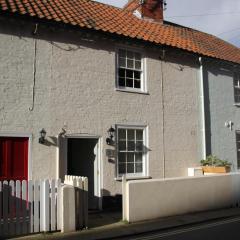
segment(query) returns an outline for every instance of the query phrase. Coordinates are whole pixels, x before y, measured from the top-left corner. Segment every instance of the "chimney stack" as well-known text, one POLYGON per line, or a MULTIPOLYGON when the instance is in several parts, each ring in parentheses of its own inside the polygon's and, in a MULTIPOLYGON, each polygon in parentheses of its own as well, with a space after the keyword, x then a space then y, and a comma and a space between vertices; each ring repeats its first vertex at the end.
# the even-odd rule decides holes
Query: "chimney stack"
POLYGON ((153 21, 162 23, 164 19, 163 18, 163 11, 165 10, 167 3, 166 5, 166 0, 129 0, 127 4, 124 7, 124 9, 134 13, 138 13, 143 19, 146 19, 150 21, 153 21))
POLYGON ((143 18, 159 22, 163 22, 163 11, 166 4, 164 0, 141 0, 141 10, 142 18, 143 18))

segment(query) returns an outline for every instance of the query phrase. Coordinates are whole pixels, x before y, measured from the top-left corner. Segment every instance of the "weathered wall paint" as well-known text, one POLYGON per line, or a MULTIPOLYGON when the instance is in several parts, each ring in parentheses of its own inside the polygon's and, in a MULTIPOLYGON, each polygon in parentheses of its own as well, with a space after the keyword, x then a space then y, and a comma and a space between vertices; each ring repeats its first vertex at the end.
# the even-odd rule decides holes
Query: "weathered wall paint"
POLYGON ((124 124, 147 125, 149 129, 149 175, 153 178, 187 176, 187 168, 199 165, 198 145, 199 141, 198 126, 198 116, 199 112, 197 99, 198 91, 197 64, 193 63, 193 58, 176 55, 167 58, 164 63, 159 60, 160 52, 143 47, 146 54, 148 94, 141 94, 117 91, 115 89, 115 44, 100 39, 96 40, 81 39, 81 34, 65 31, 50 31, 39 26, 35 40, 31 34, 35 28, 34 24, 12 23, 0 20, 0 54, 1 58, 0 71, 0 132, 25 133, 32 133, 32 174, 34 179, 41 178, 55 178, 57 173, 57 137, 65 126, 66 134, 86 134, 100 136, 102 141, 102 159, 103 191, 106 196, 121 193, 121 183, 115 180, 115 164, 108 160, 105 153, 108 147, 105 143, 108 128, 114 124, 124 124), (47 130, 47 142, 45 146, 38 143, 39 131, 43 128, 47 130), (35 77, 35 100, 33 112, 28 109, 32 107, 32 89, 35 77), (161 84, 163 75, 163 95, 164 103, 162 104, 161 84), (162 131, 163 118, 164 120, 164 135, 162 131), (163 146, 163 135, 165 140, 165 150, 163 146), (164 163, 165 154, 165 174, 163 173, 164 163), (164 118, 162 112, 164 105, 164 118))

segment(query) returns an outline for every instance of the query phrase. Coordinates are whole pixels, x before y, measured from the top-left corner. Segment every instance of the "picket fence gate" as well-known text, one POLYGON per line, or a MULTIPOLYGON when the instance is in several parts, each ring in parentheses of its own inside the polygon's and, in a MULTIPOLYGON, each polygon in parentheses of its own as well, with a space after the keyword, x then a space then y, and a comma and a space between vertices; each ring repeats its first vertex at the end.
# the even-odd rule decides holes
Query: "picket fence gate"
POLYGON ((88 228, 88 178, 86 177, 77 176, 65 175, 65 177, 64 184, 73 186, 75 189, 75 204, 76 224, 76 229, 79 230, 84 228, 88 228))
POLYGON ((18 181, 0 181, 0 236, 13 236, 32 233, 56 231, 61 229, 60 220, 61 214, 60 216, 61 182, 59 178, 58 180, 54 180, 18 181))

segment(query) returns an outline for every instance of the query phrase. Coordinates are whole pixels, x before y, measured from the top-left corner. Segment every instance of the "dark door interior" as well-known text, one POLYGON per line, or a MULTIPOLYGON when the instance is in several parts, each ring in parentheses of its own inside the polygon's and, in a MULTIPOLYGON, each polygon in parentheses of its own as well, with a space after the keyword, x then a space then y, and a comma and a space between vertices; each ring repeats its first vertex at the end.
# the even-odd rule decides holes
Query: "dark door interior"
POLYGON ((69 138, 68 141, 68 175, 89 177, 88 178, 89 190, 88 194, 89 202, 89 209, 98 209, 98 198, 94 193, 94 164, 97 159, 95 158, 97 157, 94 151, 95 148, 98 142, 98 139, 94 139, 74 138, 69 138))

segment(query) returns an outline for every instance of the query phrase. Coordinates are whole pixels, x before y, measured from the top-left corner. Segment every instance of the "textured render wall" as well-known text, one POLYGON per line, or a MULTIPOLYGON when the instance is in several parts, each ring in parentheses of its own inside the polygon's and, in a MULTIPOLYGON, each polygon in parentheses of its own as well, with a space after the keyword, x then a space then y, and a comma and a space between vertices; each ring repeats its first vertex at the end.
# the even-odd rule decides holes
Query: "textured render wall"
POLYGON ((233 163, 232 169, 237 171, 237 159, 236 140, 235 131, 240 129, 240 109, 236 106, 234 106, 234 99, 233 76, 233 69, 217 65, 218 64, 208 63, 207 68, 205 65, 205 72, 204 76, 205 86, 205 90, 208 94, 207 98, 208 97, 206 105, 209 106, 206 108, 207 114, 207 136, 209 141, 209 145, 208 154, 212 153, 220 158, 225 159, 233 163), (234 123, 232 131, 228 128, 225 127, 225 122, 229 122, 227 121, 231 121, 234 123))
POLYGON ((203 211, 227 207, 237 206, 239 204, 240 196, 240 191, 239 187, 240 181, 240 173, 235 173, 233 174, 225 174, 213 176, 208 176, 188 178, 180 178, 148 180, 130 181, 126 183, 126 190, 124 194, 124 201, 125 205, 123 207, 125 211, 124 215, 127 221, 134 222, 169 216, 185 214, 193 212, 203 211))
MULTIPOLYGON (((158 52, 147 50, 148 95, 122 92, 115 90, 115 44, 99 39, 95 41, 81 40, 81 35, 68 32, 53 32, 39 27, 38 31, 37 40, 33 39, 31 33, 34 29, 34 25, 21 25, 10 23, 6 26, 5 22, 1 19, 0 26, 0 53, 1 57, 0 72, 0 132, 25 133, 31 133, 33 137, 32 148, 32 170, 33 178, 56 178, 57 166, 57 136, 61 131, 62 127, 66 126, 67 134, 90 134, 102 137, 103 146, 102 150, 103 186, 105 193, 117 194, 121 192, 121 184, 114 180, 115 174, 115 165, 107 160, 105 153, 106 147, 105 140, 108 128, 114 124, 144 124, 149 126, 149 175, 154 178, 163 177, 163 146, 162 135, 161 68, 158 52), (47 145, 38 144, 39 131, 44 127, 47 132, 47 145), (33 111, 28 111, 32 104, 32 88, 35 77, 35 102, 33 111), (36 64, 36 71, 34 74, 34 60, 36 64), (35 44, 36 46, 36 59, 35 56, 35 44)), ((172 62, 171 65, 163 64, 166 86, 166 92, 164 96, 166 103, 166 114, 165 118, 166 128, 165 142, 166 150, 166 168, 167 176, 177 176, 185 174, 187 167, 193 166, 196 161, 196 147, 197 137, 195 133, 197 129, 196 121, 197 112, 196 103, 193 96, 197 95, 195 72, 195 68, 186 63, 186 69, 182 72, 173 69, 178 67, 177 63, 172 62), (183 108, 180 103, 184 103, 183 108)))
POLYGON ((199 117, 199 92, 198 64, 194 58, 183 56, 185 55, 177 55, 166 59, 166 61, 163 65, 164 75, 163 73, 164 83, 164 119, 165 151, 165 160, 166 164, 165 169, 165 177, 172 177, 187 176, 187 169, 190 165, 192 167, 199 166, 200 155, 199 155, 201 148, 200 144, 199 117))

